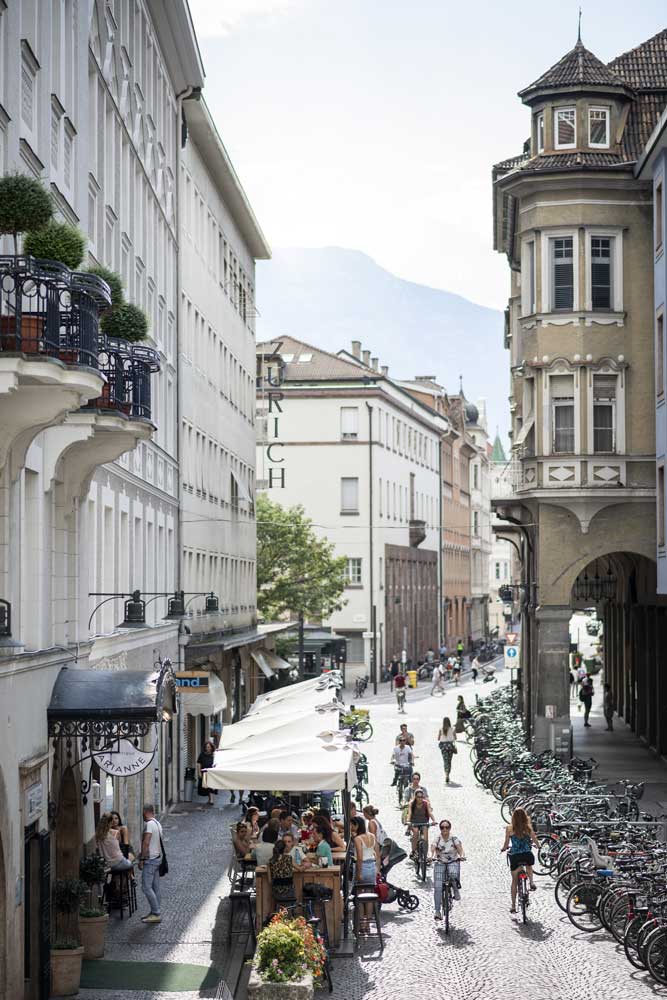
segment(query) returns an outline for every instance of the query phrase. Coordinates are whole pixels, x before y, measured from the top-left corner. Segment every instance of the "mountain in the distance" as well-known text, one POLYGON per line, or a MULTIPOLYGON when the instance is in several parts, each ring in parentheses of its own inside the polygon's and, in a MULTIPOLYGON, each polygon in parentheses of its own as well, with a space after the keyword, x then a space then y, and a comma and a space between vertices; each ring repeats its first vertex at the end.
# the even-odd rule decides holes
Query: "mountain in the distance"
POLYGON ((432 375, 452 393, 457 392, 461 374, 465 393, 469 400, 487 399, 489 433, 493 439, 497 424, 503 437, 509 425, 508 396, 508 359, 503 347, 503 313, 476 304, 456 294, 406 281, 388 272, 363 253, 348 249, 330 247, 314 249, 277 249, 271 262, 258 264, 257 296, 260 313, 257 326, 258 341, 290 335, 332 352, 350 348, 351 340, 358 340, 388 367, 390 376, 406 379, 419 375, 432 375))

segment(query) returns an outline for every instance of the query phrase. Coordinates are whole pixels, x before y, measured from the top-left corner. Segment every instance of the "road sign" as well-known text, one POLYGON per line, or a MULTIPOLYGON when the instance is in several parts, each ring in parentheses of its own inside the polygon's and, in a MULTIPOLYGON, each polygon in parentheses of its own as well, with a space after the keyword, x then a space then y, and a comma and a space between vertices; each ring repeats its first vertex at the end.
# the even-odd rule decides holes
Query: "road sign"
POLYGON ((517 644, 518 633, 507 632, 505 636, 507 645, 513 646, 517 644))
POLYGON ((520 656, 519 654, 520 648, 517 644, 512 645, 506 645, 504 651, 505 666, 511 669, 518 669, 520 665, 520 656))

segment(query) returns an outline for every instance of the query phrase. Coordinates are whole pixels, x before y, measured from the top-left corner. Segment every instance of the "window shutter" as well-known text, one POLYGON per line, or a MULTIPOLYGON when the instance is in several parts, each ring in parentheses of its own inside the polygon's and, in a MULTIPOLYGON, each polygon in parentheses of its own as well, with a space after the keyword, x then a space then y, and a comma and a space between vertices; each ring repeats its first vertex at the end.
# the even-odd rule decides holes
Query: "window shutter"
POLYGON ((552 244, 553 290, 554 294, 553 309, 572 309, 574 301, 573 241, 571 237, 554 239, 552 244))
POLYGON ((566 375, 552 375, 550 379, 550 389, 552 398, 567 399, 572 399, 574 396, 574 378, 571 373, 566 375))
POLYGON ((611 258, 612 242, 611 238, 601 238, 593 237, 591 241, 591 271, 592 305, 593 309, 610 309, 612 305, 612 271, 611 258))
POLYGON ((617 388, 617 375, 595 375, 593 381, 593 397, 595 401, 606 401, 615 400, 617 388))
POLYGON ((341 481, 341 509, 344 511, 358 511, 358 478, 343 478, 341 481))
POLYGON ((356 438, 358 434, 358 408, 354 407, 341 407, 341 433, 343 437, 352 437, 356 438))

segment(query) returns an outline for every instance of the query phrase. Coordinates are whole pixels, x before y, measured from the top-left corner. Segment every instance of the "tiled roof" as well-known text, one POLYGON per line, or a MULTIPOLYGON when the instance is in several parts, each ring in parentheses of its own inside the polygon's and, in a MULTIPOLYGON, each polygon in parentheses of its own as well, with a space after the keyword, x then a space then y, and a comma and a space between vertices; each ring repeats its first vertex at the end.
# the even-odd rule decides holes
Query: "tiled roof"
POLYGON ((622 86, 624 81, 583 45, 579 40, 573 49, 564 56, 553 66, 534 82, 519 92, 519 97, 532 91, 561 86, 593 85, 614 86, 622 86))
POLYGON ((622 77, 625 82, 635 89, 654 89, 665 90, 667 86, 667 29, 664 29, 638 46, 612 60, 608 65, 610 71, 622 77))
POLYGON ((287 363, 285 369, 285 381, 307 381, 314 380, 345 379, 362 381, 367 378, 381 378, 380 373, 360 364, 348 362, 328 352, 300 340, 287 336, 268 342, 258 343, 256 348, 257 354, 268 354, 277 349, 281 356, 292 355, 294 359, 287 363), (299 361, 299 358, 310 357, 308 361, 299 361))
POLYGON ((491 461, 495 463, 504 463, 507 461, 505 453, 499 434, 497 432, 496 435, 491 453, 491 461))
POLYGON ((661 115, 667 106, 667 71, 663 81, 664 90, 660 91, 640 92, 631 105, 621 144, 621 149, 625 158, 631 160, 638 159, 661 115))
MULTIPOLYGON (((522 157, 515 157, 516 165, 513 169, 530 173, 542 171, 593 169, 600 169, 629 166, 627 158, 623 155, 611 152, 568 152, 549 155, 541 155, 530 158, 522 157)), ((507 160, 494 166, 494 175, 508 172, 508 168, 502 169, 511 160, 507 160)))
POLYGON ((498 173, 504 173, 521 166, 529 159, 529 155, 525 153, 522 153, 518 155, 499 162, 494 165, 494 171, 498 173))

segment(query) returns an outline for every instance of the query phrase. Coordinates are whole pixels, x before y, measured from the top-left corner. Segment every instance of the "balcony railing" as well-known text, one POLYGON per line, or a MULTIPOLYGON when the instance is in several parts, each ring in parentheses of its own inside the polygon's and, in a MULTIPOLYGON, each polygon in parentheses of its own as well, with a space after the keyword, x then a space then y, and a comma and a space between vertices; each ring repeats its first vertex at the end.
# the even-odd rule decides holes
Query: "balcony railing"
POLYGON ((106 337, 103 341, 99 356, 99 370, 107 379, 102 395, 88 404, 89 408, 118 411, 131 417, 151 420, 151 374, 160 370, 160 362, 157 352, 143 344, 134 344, 106 337))
POLYGON ((72 271, 64 265, 49 260, 38 260, 29 256, 0 255, 0 354, 19 353, 57 358, 67 364, 98 368, 99 340, 99 312, 110 305, 110 293, 107 284, 94 275, 72 271))

